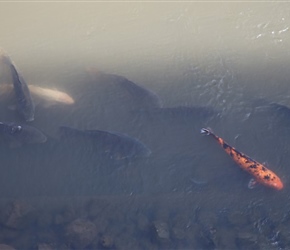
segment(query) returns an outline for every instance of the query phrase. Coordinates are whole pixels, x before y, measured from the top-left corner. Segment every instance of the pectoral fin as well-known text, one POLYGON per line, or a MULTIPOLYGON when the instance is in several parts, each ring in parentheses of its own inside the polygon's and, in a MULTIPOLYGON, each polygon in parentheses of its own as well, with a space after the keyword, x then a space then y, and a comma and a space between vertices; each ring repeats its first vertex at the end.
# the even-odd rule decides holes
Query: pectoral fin
POLYGON ((249 182, 248 184, 248 188, 251 189, 255 188, 257 184, 257 181, 256 180, 252 178, 249 182))

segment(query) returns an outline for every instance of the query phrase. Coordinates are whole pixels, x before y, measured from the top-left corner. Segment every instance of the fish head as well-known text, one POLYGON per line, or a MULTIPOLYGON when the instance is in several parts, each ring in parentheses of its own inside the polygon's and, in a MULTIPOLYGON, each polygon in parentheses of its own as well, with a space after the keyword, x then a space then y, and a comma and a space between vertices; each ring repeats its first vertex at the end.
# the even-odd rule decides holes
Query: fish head
POLYGON ((35 129, 35 130, 30 132, 27 138, 27 143, 45 143, 47 141, 47 137, 40 131, 35 129))
POLYGON ((273 188, 277 190, 279 190, 283 189, 284 186, 282 182, 278 176, 277 175, 273 175, 272 178, 267 178, 267 181, 265 181, 265 176, 262 181, 259 180, 257 181, 271 188, 273 188))
POLYGON ((22 130, 22 126, 19 125, 12 122, 11 123, 9 122, 5 123, 7 122, 2 122, 0 123, 1 125, 1 132, 4 132, 2 133, 9 135, 13 135, 11 136, 15 135, 22 130))
POLYGON ((75 103, 74 99, 67 94, 65 93, 61 94, 63 95, 59 95, 58 100, 59 102, 67 104, 73 104, 75 103))
POLYGON ((10 134, 14 134, 22 130, 22 127, 19 125, 13 125, 9 127, 9 130, 10 134))
POLYGON ((282 190, 283 189, 283 185, 282 181, 278 178, 277 178, 271 183, 271 187, 272 187, 277 190, 282 190))
POLYGON ((141 152, 142 152, 142 156, 146 158, 147 157, 149 157, 152 153, 152 152, 148 147, 144 145, 144 146, 141 152))
POLYGON ((42 143, 46 142, 47 138, 42 132, 35 128, 27 125, 20 125, 22 126, 16 125, 12 125, 14 126, 9 126, 12 128, 10 130, 15 132, 10 133, 10 136, 14 138, 13 139, 18 141, 22 144, 42 143))

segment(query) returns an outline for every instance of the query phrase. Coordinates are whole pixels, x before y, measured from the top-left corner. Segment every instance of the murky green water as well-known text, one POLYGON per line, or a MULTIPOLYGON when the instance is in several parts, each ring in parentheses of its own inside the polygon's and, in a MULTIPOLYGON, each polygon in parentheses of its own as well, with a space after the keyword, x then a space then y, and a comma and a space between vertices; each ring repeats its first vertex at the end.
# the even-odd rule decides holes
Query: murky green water
MULTIPOLYGON (((65 92, 74 98, 75 104, 44 107, 42 103, 36 106, 35 120, 30 124, 40 129, 48 136, 48 142, 10 149, 3 141, 0 145, 1 186, 0 243, 20 249, 278 249, 290 249, 289 220, 288 170, 290 134, 290 111, 270 104, 274 102, 290 107, 289 96, 289 3, 208 3, 151 3, 147 2, 79 3, 18 2, 14 3, 0 3, 0 46, 7 51, 28 83, 65 92), (118 131, 139 139, 152 150, 150 157, 128 161, 119 161, 102 157, 84 144, 66 142, 59 138, 58 129, 62 125, 79 128, 118 131), (209 126, 231 145, 260 162, 266 162, 267 166, 281 177, 285 188, 278 192, 260 185, 250 191, 247 186, 251 177, 237 166, 215 141, 200 134, 200 128, 209 126), (130 95, 122 87, 112 84, 93 84, 87 73, 90 68, 125 77, 154 92, 159 96, 164 108, 184 106, 189 107, 206 106, 198 112, 185 112, 182 108, 161 114, 143 109, 148 103, 130 95)), ((9 109, 7 100, 1 100, 0 121, 22 121, 16 112, 9 109)))

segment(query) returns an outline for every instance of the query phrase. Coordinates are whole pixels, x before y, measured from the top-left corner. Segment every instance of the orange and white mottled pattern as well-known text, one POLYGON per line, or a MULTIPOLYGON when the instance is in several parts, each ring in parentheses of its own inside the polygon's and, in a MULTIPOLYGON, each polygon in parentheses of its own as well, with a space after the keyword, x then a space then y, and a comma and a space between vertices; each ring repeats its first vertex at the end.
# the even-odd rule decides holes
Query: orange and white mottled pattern
POLYGON ((272 171, 267 168, 262 164, 252 159, 246 155, 240 152, 233 147, 231 146, 227 143, 221 138, 217 136, 209 129, 202 129, 201 132, 213 136, 223 148, 233 159, 240 167, 249 173, 254 177, 257 182, 269 187, 273 188, 277 190, 281 190, 283 188, 283 184, 280 178, 272 171))

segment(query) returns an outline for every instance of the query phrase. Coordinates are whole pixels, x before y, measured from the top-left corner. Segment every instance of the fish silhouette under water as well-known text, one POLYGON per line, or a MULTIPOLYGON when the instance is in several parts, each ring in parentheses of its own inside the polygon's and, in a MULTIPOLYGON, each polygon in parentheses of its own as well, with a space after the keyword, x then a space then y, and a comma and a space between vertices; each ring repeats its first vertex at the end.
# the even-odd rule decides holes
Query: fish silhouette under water
POLYGON ((41 131, 31 126, 12 122, 0 122, 0 133, 9 145, 12 148, 19 147, 25 144, 43 143, 46 142, 47 138, 41 131))
POLYGON ((122 133, 109 131, 97 130, 82 130, 66 126, 60 126, 59 129, 62 137, 71 138, 76 137, 74 138, 81 139, 79 138, 85 139, 86 142, 92 142, 98 149, 104 153, 108 154, 111 158, 118 159, 130 159, 140 157, 147 157, 151 154, 151 150, 144 144, 139 140, 122 133))
POLYGON ((273 188, 277 190, 281 190, 283 188, 283 184, 279 177, 272 171, 267 168, 262 164, 252 159, 248 156, 240 152, 233 147, 231 146, 227 143, 221 138, 214 134, 212 130, 208 128, 202 128, 200 133, 213 136, 226 152, 226 153, 230 155, 235 162, 244 170, 251 174, 254 178, 254 180, 251 180, 250 183, 252 186, 256 182, 260 183, 268 187, 269 187, 273 188))
POLYGON ((133 82, 122 76, 114 74, 108 74, 93 68, 89 68, 87 71, 94 83, 101 83, 107 85, 118 87, 123 90, 123 93, 128 95, 125 95, 127 100, 134 100, 136 105, 139 104, 143 109, 147 109, 156 108, 162 107, 162 102, 157 94, 150 90, 140 85, 133 82))
MULTIPOLYGON (((28 87, 30 91, 33 101, 38 104, 42 104, 45 107, 49 107, 54 105, 59 104, 71 105, 75 103, 74 99, 66 93, 55 89, 45 88, 38 86, 29 84, 28 87)), ((1 84, 0 85, 0 97, 3 98, 7 97, 10 99, 14 98, 13 97, 13 85, 5 83, 1 84)))
POLYGON ((17 107, 17 109, 20 114, 25 120, 26 121, 33 121, 34 119, 34 115, 35 107, 32 99, 30 93, 28 86, 21 74, 17 71, 15 65, 7 55, 5 55, 3 51, 0 51, 0 59, 4 64, 8 66, 10 70, 13 83, 16 101, 17 107))

